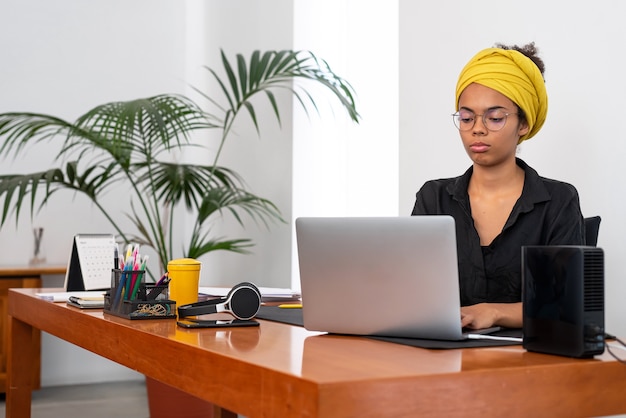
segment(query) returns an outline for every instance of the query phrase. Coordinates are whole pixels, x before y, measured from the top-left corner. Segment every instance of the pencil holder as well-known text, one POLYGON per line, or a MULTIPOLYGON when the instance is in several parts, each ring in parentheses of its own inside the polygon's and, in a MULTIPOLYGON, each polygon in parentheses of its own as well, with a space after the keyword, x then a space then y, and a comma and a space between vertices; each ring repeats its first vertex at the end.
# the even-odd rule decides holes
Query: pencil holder
POLYGON ((168 299, 168 285, 144 284, 143 279, 146 271, 140 270, 133 270, 125 271, 117 269, 112 269, 111 288, 105 295, 104 312, 129 319, 153 319, 176 318, 176 302, 168 299))

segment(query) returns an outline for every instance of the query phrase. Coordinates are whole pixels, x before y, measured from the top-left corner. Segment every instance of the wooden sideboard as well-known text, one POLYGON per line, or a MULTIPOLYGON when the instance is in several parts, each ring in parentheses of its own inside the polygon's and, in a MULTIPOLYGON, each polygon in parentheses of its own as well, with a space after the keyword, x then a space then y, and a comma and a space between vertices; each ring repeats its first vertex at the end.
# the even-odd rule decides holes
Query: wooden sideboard
MULTIPOLYGON (((8 310, 7 304, 9 288, 40 288, 42 285, 42 275, 64 275, 66 271, 66 266, 55 266, 42 264, 44 265, 24 266, 6 266, 0 265, 0 393, 6 393, 7 375, 7 357, 9 332, 7 320, 8 310)), ((33 332, 33 345, 36 350, 40 352, 40 331, 37 330, 33 332)), ((34 371, 33 381, 39 389, 40 380, 40 367, 35 367, 34 371)))

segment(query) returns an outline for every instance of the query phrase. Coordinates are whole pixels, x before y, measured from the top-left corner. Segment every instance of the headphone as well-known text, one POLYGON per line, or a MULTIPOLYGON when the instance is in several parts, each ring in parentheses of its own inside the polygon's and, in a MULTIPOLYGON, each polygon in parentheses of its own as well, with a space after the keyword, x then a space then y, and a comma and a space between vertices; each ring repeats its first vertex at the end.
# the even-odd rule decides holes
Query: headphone
POLYGON ((184 317, 223 312, 231 313, 235 318, 242 320, 247 320, 251 319, 258 313, 261 303, 261 294, 257 287, 253 284, 248 282, 243 282, 236 285, 230 290, 225 298, 212 299, 205 301, 188 304, 178 307, 178 314, 180 318, 184 317))

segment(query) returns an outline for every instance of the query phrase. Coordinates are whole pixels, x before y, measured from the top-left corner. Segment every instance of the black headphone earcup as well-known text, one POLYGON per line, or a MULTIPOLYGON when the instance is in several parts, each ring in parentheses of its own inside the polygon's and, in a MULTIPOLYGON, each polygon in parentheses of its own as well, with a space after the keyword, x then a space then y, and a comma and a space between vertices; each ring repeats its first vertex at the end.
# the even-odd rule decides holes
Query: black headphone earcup
POLYGON ((233 287, 228 294, 227 299, 230 299, 230 304, 229 309, 235 317, 245 320, 253 318, 259 311, 261 303, 261 294, 258 288, 254 284, 247 282, 242 282, 233 287))

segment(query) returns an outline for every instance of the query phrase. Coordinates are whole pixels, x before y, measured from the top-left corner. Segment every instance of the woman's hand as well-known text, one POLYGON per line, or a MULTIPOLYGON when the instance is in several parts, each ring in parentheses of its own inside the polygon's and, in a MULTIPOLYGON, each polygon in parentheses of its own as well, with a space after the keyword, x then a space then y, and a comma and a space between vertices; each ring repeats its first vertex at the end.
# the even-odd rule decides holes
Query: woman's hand
POLYGON ((462 327, 473 329, 477 329, 488 328, 494 326, 501 326, 509 328, 522 328, 522 302, 518 303, 483 303, 467 306, 461 308, 461 321, 462 327))

